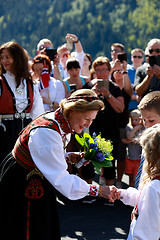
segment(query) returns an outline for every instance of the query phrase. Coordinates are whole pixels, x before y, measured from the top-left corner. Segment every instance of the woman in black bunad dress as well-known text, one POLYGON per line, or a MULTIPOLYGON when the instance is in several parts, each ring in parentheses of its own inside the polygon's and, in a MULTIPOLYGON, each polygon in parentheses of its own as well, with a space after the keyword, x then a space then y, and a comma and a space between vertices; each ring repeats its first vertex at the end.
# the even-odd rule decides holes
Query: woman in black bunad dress
POLYGON ((74 153, 69 154, 64 152, 64 143, 69 142, 69 137, 72 132, 80 133, 86 127, 88 128, 93 120, 96 116, 98 111, 104 108, 103 102, 98 99, 96 94, 91 90, 83 89, 75 91, 68 99, 62 100, 58 109, 54 112, 45 113, 34 120, 22 131, 12 151, 3 162, 0 170, 1 178, 1 193, 2 203, 0 204, 1 208, 2 229, 1 233, 8 240, 12 239, 21 240, 27 239, 32 240, 60 240, 60 235, 58 218, 54 188, 71 200, 76 200, 85 197, 86 195, 103 197, 108 198, 112 201, 114 200, 115 187, 90 185, 76 175, 70 174, 67 170, 67 164, 66 159, 76 162, 75 160, 81 156, 74 153))
POLYGON ((18 44, 14 42, 7 42, 0 46, 0 134, 1 138, 0 153, 0 162, 2 162, 3 158, 11 151, 18 137, 19 132, 33 119, 44 112, 43 104, 37 86, 33 85, 29 69, 28 62, 28 56, 25 50, 18 44))

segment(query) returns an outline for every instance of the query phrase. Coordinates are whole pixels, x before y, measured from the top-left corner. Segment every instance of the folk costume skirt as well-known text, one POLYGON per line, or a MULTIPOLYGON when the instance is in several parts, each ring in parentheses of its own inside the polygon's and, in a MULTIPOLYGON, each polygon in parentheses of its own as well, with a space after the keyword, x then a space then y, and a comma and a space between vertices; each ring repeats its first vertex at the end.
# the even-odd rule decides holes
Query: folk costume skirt
POLYGON ((10 153, 4 160, 1 165, 0 170, 0 185, 1 199, 0 210, 2 222, 1 225, 1 235, 4 236, 4 240, 16 239, 17 240, 37 240, 60 240, 60 236, 59 223, 56 202, 56 198, 53 186, 43 177, 43 179, 37 174, 30 176, 27 181, 26 178, 29 172, 17 163, 10 153), (34 193, 34 196, 31 196, 30 191, 32 188, 30 184, 32 181, 32 185, 36 185, 34 193))
POLYGON ((32 121, 31 118, 26 119, 23 119, 23 123, 22 125, 22 121, 19 117, 19 119, 15 119, 9 120, 11 119, 2 120, 2 122, 0 124, 0 134, 1 138, 0 151, 0 164, 2 161, 12 150, 19 135, 19 134, 23 128, 24 127, 25 127, 32 121))

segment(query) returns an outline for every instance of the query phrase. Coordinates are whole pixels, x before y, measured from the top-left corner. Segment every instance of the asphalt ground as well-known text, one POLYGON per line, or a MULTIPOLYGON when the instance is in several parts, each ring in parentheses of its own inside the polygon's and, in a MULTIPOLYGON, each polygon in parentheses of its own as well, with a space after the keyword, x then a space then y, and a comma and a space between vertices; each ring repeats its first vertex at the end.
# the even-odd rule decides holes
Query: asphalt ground
MULTIPOLYGON (((57 194, 57 199, 59 214, 61 233, 61 239, 64 240, 122 240, 127 239, 128 229, 129 231, 130 220, 132 209, 132 207, 124 205, 121 201, 116 200, 114 206, 107 206, 103 204, 107 201, 101 198, 97 198, 96 202, 90 204, 86 204, 82 203, 82 200, 71 201, 59 194, 57 194)), ((124 175, 122 180, 123 184, 123 188, 128 188, 128 176, 124 175)), ((96 175, 94 181, 98 184, 98 175, 96 175)))

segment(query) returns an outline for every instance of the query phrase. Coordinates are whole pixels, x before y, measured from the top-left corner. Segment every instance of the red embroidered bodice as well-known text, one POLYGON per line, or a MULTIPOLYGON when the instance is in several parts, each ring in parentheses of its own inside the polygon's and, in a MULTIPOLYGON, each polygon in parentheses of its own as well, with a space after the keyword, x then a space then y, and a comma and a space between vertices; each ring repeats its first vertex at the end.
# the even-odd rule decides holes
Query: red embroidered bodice
MULTIPOLYGON (((14 95, 4 76, 3 75, 1 76, 0 77, 1 95, 0 98, 0 114, 12 114, 16 112, 16 104, 14 95)), ((27 90, 28 104, 27 109, 26 107, 25 112, 29 113, 31 111, 33 104, 33 85, 31 81, 27 81, 27 90)))
POLYGON ((13 150, 12 149, 12 154, 16 161, 22 166, 28 170, 31 171, 35 168, 35 165, 33 161, 29 150, 28 143, 29 139, 29 135, 32 130, 36 128, 43 127, 52 129, 56 131, 60 134, 60 131, 57 123, 53 120, 47 118, 46 119, 45 114, 40 116, 34 120, 23 130, 22 131, 18 139, 17 140, 13 150))

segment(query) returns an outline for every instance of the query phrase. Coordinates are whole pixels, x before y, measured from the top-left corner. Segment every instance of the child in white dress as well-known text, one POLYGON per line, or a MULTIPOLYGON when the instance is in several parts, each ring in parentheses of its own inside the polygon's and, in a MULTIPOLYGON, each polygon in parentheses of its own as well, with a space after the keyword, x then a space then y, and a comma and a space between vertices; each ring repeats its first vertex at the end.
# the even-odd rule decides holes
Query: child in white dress
POLYGON ((140 143, 144 150, 144 156, 146 160, 145 162, 146 166, 145 165, 146 174, 140 187, 140 190, 131 187, 126 190, 122 189, 117 190, 118 197, 124 204, 133 206, 135 207, 133 213, 129 234, 127 240, 156 240, 160 239, 160 124, 157 124, 145 130, 142 135, 140 139, 140 143))

